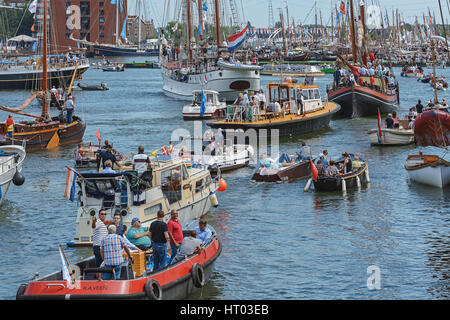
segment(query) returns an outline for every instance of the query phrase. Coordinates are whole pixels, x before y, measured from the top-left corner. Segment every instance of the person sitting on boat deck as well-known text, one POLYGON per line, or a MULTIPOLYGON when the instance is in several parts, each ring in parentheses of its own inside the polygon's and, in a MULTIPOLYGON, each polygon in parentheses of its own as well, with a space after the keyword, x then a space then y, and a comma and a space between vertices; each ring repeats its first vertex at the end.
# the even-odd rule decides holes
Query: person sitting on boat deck
POLYGON ((363 163, 364 162, 360 160, 359 155, 357 152, 354 156, 354 157, 352 161, 352 167, 353 169, 362 167, 363 163))
POLYGON ((392 117, 394 121, 394 123, 393 127, 395 128, 399 128, 399 120, 400 120, 398 116, 397 117, 397 112, 395 111, 392 112, 392 117))
POLYGON ((10 114, 6 120, 5 122, 6 132, 6 136, 11 138, 13 137, 14 129, 14 125, 15 123, 12 115, 10 114))
POLYGON ((352 160, 350 158, 348 153, 347 152, 343 152, 342 155, 344 157, 343 168, 343 173, 345 174, 349 173, 353 170, 352 165, 352 160))
POLYGON ((189 236, 185 237, 184 238, 180 248, 175 256, 172 260, 171 262, 172 264, 182 260, 191 255, 195 253, 199 253, 202 249, 202 245, 200 241, 197 237, 197 231, 195 230, 191 230, 189 234, 189 236))
POLYGON ((154 264, 153 271, 158 270, 166 266, 166 260, 167 252, 170 248, 170 238, 168 233, 168 229, 167 225, 164 221, 164 212, 160 209, 157 214, 157 220, 152 223, 149 228, 150 238, 152 242, 153 254, 154 264))
POLYGON ((279 103, 279 102, 274 99, 274 102, 272 107, 272 111, 274 115, 274 117, 279 117, 281 114, 281 107, 279 103))
POLYGON ((304 141, 302 141, 302 145, 298 153, 297 153, 299 161, 300 160, 307 160, 311 159, 311 149, 309 145, 308 147, 304 141))
POLYGON ((329 165, 326 170, 326 175, 331 176, 335 176, 339 174, 339 171, 335 164, 336 163, 332 160, 330 160, 329 165))
POLYGON ((317 161, 319 162, 316 165, 316 167, 318 171, 318 176, 320 177, 325 176, 326 171, 324 166, 322 162, 321 161, 317 161))
MULTIPOLYGON (((105 162, 108 160, 110 160, 112 164, 112 165, 116 165, 121 169, 122 169, 122 165, 118 162, 116 157, 112 152, 112 146, 108 145, 105 150, 100 151, 100 158, 103 168, 105 168, 105 162)), ((97 166, 99 170, 99 165, 100 163, 98 161, 97 166)))
POLYGON ((198 227, 195 228, 196 233, 197 231, 197 236, 196 238, 203 244, 211 237, 212 233, 210 229, 208 228, 207 227, 207 221, 203 219, 201 219, 200 218, 198 227))
POLYGON ((295 160, 291 159, 288 154, 284 153, 279 157, 279 158, 278 162, 280 163, 282 167, 287 167, 295 164, 295 160))
POLYGON ((127 233, 126 236, 130 242, 140 249, 144 251, 148 250, 152 245, 152 243, 150 239, 150 233, 147 228, 142 227, 140 220, 137 218, 133 218, 131 222, 131 227, 127 233))
MULTIPOLYGON (((128 230, 126 225, 123 225, 123 234, 121 236, 127 246, 130 250, 137 250, 138 252, 142 252, 142 250, 129 241, 130 240, 126 237, 127 233, 128 230)), ((117 230, 116 229, 116 234, 118 234, 117 230)))
POLYGON ((261 153, 259 163, 260 167, 262 167, 270 169, 279 169, 279 164, 281 164, 277 161, 275 161, 268 157, 269 156, 265 153, 262 154, 261 153))
POLYGON ((67 124, 68 124, 72 123, 72 117, 74 109, 74 97, 71 95, 69 95, 68 99, 65 103, 65 109, 67 113, 67 124))
POLYGON ((104 167, 100 173, 108 174, 112 174, 116 173, 116 171, 112 169, 112 161, 110 160, 106 160, 104 164, 104 167))
POLYGON ((122 237, 116 234, 116 226, 111 224, 108 228, 108 235, 103 238, 100 249, 101 255, 104 263, 104 267, 114 269, 113 274, 107 273, 104 274, 104 280, 108 280, 112 279, 119 280, 121 273, 121 267, 124 260, 122 254, 122 248, 126 252, 128 256, 131 261, 133 260, 131 253, 129 249, 126 245, 122 237))
POLYGON ((394 127, 394 118, 393 120, 392 115, 393 114, 389 113, 387 118, 385 119, 386 127, 389 129, 393 129, 394 127))

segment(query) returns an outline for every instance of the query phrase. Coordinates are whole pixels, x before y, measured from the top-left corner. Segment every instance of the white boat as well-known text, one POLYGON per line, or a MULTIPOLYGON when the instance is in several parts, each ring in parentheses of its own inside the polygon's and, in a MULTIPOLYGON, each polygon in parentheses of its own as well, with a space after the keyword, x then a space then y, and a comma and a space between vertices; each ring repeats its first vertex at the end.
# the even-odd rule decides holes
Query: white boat
POLYGON ((16 185, 20 185, 24 183, 24 178, 21 173, 22 169, 22 164, 26 156, 25 148, 23 146, 15 145, 6 145, 4 146, 0 146, 0 184, 1 188, 0 199, 0 203, 4 200, 9 189, 11 182, 12 182, 16 185))
POLYGON ((201 106, 202 90, 196 90, 192 92, 192 104, 185 105, 182 112, 184 120, 205 119, 218 118, 222 114, 224 117, 227 105, 226 102, 219 102, 219 95, 217 91, 207 90, 203 90, 206 99, 205 108, 203 115, 201 115, 201 106))
POLYGON ((217 200, 215 193, 219 185, 220 174, 214 180, 206 166, 187 167, 185 162, 180 158, 163 160, 151 157, 152 170, 144 173, 148 177, 138 177, 129 167, 131 160, 124 167, 131 170, 112 174, 100 173, 83 173, 75 178, 79 188, 79 204, 76 221, 76 234, 74 240, 66 243, 70 246, 92 246, 92 232, 91 221, 93 217, 98 217, 98 213, 101 208, 105 208, 107 215, 106 221, 112 221, 114 213, 119 212, 122 217, 122 223, 130 228, 132 218, 138 218, 144 227, 148 227, 156 219, 156 215, 159 210, 164 210, 166 222, 170 217, 170 211, 175 208, 178 212, 180 221, 184 224, 199 218, 207 213, 212 205, 217 207, 217 200))
POLYGON ((381 142, 379 141, 378 136, 378 129, 372 129, 367 132, 369 135, 371 145, 406 145, 414 143, 414 131, 411 129, 395 129, 381 128, 381 142))
POLYGON ((252 145, 237 144, 230 146, 226 146, 223 154, 211 156, 203 156, 203 164, 207 165, 209 170, 213 174, 222 173, 248 166, 253 159, 255 154, 252 145))
POLYGON ((256 65, 221 63, 219 62, 216 67, 211 67, 211 71, 205 72, 198 72, 193 68, 184 68, 180 69, 176 65, 167 63, 162 65, 161 69, 163 80, 163 90, 166 95, 173 98, 189 101, 192 99, 192 92, 198 90, 204 89, 218 92, 220 100, 234 101, 240 93, 244 92, 244 90, 257 91, 260 89, 260 67, 256 65))
POLYGON ((405 162, 405 168, 407 171, 410 179, 416 182, 440 188, 444 188, 450 184, 450 162, 443 159, 436 155, 423 155, 421 152, 417 155, 409 155, 405 162))

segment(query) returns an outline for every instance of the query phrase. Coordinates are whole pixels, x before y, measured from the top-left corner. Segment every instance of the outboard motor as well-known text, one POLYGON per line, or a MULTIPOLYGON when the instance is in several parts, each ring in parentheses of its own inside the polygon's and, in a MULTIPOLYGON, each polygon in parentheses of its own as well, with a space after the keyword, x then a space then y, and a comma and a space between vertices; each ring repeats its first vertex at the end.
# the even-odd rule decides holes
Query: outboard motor
POLYGON ((13 180, 14 185, 19 186, 20 186, 25 182, 25 178, 24 175, 23 175, 18 171, 17 170, 13 177, 12 182, 13 180))

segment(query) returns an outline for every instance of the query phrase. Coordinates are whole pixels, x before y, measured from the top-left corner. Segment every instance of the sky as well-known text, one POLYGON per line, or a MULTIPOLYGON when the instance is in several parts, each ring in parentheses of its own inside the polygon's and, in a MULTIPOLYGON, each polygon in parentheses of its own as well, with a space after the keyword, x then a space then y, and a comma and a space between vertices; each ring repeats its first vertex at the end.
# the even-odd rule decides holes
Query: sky
MULTIPOLYGON (((273 13, 275 22, 279 20, 279 8, 285 8, 287 3, 291 22, 293 17, 296 23, 309 24, 314 23, 314 10, 311 9, 316 1, 317 5, 317 11, 322 10, 322 19, 324 24, 330 20, 330 9, 333 3, 340 3, 340 0, 272 0, 273 13), (306 16, 311 11, 309 17, 306 16)), ((392 15, 392 10, 399 9, 400 14, 405 18, 406 22, 413 22, 415 16, 422 17, 423 13, 427 14, 429 7, 432 14, 435 12, 437 23, 441 22, 438 0, 365 0, 366 4, 379 3, 384 14, 386 8, 390 19, 392 15)), ((269 5, 269 0, 234 0, 238 7, 240 16, 251 22, 254 27, 268 27, 269 19, 268 9, 269 5)), ((141 0, 146 2, 150 17, 154 20, 157 25, 161 24, 163 20, 164 1, 169 1, 172 5, 181 0, 141 0)), ((444 18, 450 20, 450 16, 448 6, 450 0, 441 0, 442 7, 444 18)), ((139 0, 128 0, 129 5, 134 2, 139 0)), ((361 0, 353 0, 355 6, 361 0)), ((230 0, 220 0, 224 2, 230 0)))

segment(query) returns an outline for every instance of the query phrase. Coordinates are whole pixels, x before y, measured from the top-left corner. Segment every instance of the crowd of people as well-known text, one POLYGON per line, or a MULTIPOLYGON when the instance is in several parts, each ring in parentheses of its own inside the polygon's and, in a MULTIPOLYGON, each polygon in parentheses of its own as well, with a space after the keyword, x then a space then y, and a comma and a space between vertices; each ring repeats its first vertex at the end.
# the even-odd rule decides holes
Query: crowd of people
MULTIPOLYGON (((157 219, 151 223, 149 227, 143 227, 141 221, 137 218, 132 218, 130 230, 122 221, 122 217, 119 212, 114 215, 113 221, 106 222, 106 209, 101 209, 98 214, 98 219, 93 216, 91 225, 93 230, 93 251, 95 258, 95 263, 98 268, 102 267, 113 270, 112 273, 104 273, 103 279, 120 279, 122 266, 128 263, 123 257, 124 251, 132 262, 133 261, 132 252, 146 252, 146 265, 153 265, 148 272, 154 272, 163 268, 171 264, 176 263, 194 254, 202 251, 205 244, 212 235, 211 231, 207 226, 207 221, 201 218, 197 227, 189 232, 189 236, 184 236, 181 222, 178 218, 178 212, 174 208, 170 213, 170 218, 168 222, 164 222, 165 213, 161 209, 157 214, 157 219)), ((101 275, 97 272, 96 278, 101 280, 101 275)))

